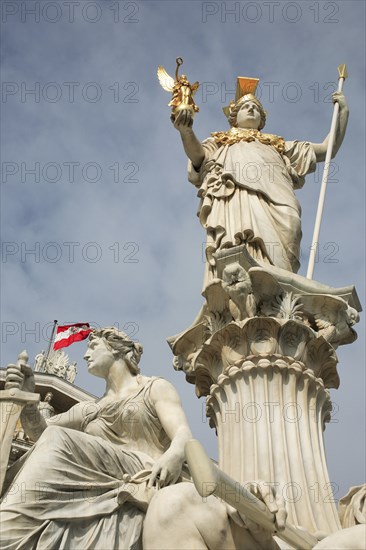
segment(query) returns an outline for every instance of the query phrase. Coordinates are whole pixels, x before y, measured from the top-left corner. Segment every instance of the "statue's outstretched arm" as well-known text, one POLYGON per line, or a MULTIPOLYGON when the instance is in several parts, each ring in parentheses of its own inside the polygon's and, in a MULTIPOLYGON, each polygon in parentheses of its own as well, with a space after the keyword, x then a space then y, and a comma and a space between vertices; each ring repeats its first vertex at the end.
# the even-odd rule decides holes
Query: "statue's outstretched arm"
POLYGON ((187 109, 179 112, 176 116, 172 115, 171 119, 175 128, 180 132, 181 137, 184 149, 187 156, 191 161, 195 169, 199 170, 202 164, 205 155, 203 146, 198 139, 192 129, 193 123, 193 119, 192 112, 187 109))
MULTIPOLYGON (((348 123, 349 111, 346 99, 342 92, 334 92, 332 98, 334 103, 338 102, 339 106, 339 113, 335 137, 332 154, 332 158, 334 158, 338 151, 343 141, 348 123)), ((318 144, 313 143, 312 145, 314 149, 316 157, 317 162, 324 162, 328 145, 329 134, 322 143, 318 144)))
POLYGON ((178 395, 174 387, 167 380, 159 379, 154 382, 151 391, 151 395, 157 415, 162 425, 163 429, 171 441, 170 448, 158 459, 153 468, 149 483, 150 488, 155 484, 161 487, 173 484, 177 481, 181 473, 183 463, 185 459, 185 455, 184 451, 186 442, 192 438, 192 435, 178 395))

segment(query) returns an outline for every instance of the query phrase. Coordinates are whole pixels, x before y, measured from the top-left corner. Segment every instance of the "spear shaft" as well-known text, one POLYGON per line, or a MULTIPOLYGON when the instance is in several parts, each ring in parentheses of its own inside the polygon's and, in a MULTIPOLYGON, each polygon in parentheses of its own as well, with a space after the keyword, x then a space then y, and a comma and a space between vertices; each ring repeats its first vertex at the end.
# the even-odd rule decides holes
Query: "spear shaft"
MULTIPOLYGON (((317 252, 319 236, 322 218, 327 185, 330 166, 336 130, 339 110, 339 104, 335 103, 329 136, 322 180, 320 193, 314 229, 307 273, 306 277, 311 280, 313 276, 315 260, 317 252)), ((342 92, 343 84, 348 75, 345 64, 338 66, 339 78, 337 91, 342 92)))
POLYGON ((54 322, 50 338, 46 355, 43 360, 40 371, 44 372, 47 366, 47 362, 50 354, 52 343, 53 345, 54 337, 58 321, 56 320, 54 320, 54 322))

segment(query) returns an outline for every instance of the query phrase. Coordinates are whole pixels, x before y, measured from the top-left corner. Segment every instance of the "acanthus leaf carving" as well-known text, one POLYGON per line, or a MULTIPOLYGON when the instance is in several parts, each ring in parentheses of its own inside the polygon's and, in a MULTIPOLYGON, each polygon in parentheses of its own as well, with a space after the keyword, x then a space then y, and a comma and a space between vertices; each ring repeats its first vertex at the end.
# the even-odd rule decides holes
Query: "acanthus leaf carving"
POLYGON ((295 295, 291 292, 284 292, 277 295, 271 300, 264 301, 260 312, 264 315, 281 319, 304 321, 304 315, 302 309, 302 305, 300 301, 300 296, 295 295))

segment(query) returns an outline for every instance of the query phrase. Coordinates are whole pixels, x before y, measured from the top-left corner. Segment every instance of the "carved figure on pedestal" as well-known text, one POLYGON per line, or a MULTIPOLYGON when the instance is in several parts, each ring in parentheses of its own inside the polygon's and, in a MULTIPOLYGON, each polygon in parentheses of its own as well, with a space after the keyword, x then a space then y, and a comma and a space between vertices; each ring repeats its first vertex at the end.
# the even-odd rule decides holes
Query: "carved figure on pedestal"
MULTIPOLYGON (((207 233, 206 255, 207 263, 204 286, 217 274, 215 256, 217 251, 244 243, 252 257, 261 262, 269 263, 289 271, 297 272, 299 268, 300 242, 301 238, 300 205, 293 191, 303 186, 305 176, 315 170, 317 162, 324 161, 327 149, 328 137, 320 144, 301 141, 287 141, 276 135, 261 133, 266 121, 266 113, 261 103, 254 95, 258 80, 238 77, 236 98, 224 111, 232 128, 228 131, 211 133, 211 137, 200 143, 192 129, 193 118, 190 110, 181 110, 173 121, 175 127, 180 133, 185 151, 189 159, 188 178, 198 189, 198 195, 201 201, 198 214, 200 221, 207 233)), ((348 117, 348 107, 342 92, 334 92, 333 101, 339 103, 339 116, 333 155, 337 152, 344 138, 348 117)))
POLYGON ((244 319, 247 317, 255 317, 257 310, 257 304, 254 296, 250 278, 248 274, 240 264, 236 262, 227 266, 224 268, 222 277, 223 281, 223 287, 226 291, 238 309, 239 316, 233 307, 231 307, 231 311, 235 320, 244 319))
POLYGON ((42 417, 47 420, 48 419, 55 415, 55 411, 53 405, 52 407, 51 402, 53 398, 53 393, 51 392, 47 392, 43 401, 39 403, 39 410, 42 417))
MULTIPOLYGON (((197 187, 200 200, 198 216, 206 232, 206 261, 203 291, 205 302, 192 325, 179 334, 168 339, 174 354, 174 367, 185 371, 187 382, 194 383, 197 397, 207 396, 207 415, 218 436, 219 464, 211 479, 229 480, 232 491, 244 480, 258 476, 279 489, 291 488, 287 504, 289 532, 280 536, 294 548, 364 548, 364 526, 356 525, 349 532, 342 531, 335 504, 324 496, 315 502, 310 493, 314 484, 323 491, 330 483, 325 460, 323 432, 332 408, 328 389, 339 387, 335 347, 352 342, 358 337, 352 327, 358 320, 361 307, 354 287, 334 288, 311 280, 313 267, 309 261, 308 278, 298 276, 301 234, 300 205, 293 191, 302 187, 306 175, 314 171, 318 162, 326 162, 320 195, 322 199, 327 179, 327 166, 342 144, 348 122, 348 108, 342 90, 347 68, 343 65, 339 69, 338 91, 333 94, 334 109, 331 130, 322 143, 302 141, 285 141, 281 136, 262 133, 266 120, 266 112, 255 94, 258 80, 238 77, 235 101, 223 109, 231 127, 230 131, 214 132, 201 144, 193 131, 193 114, 191 109, 181 109, 171 120, 180 134, 188 162, 188 180, 197 187), (293 406, 298 413, 294 418, 286 414, 293 406), (296 498, 294 487, 298 488, 302 498, 296 498), (272 405, 278 408, 276 413, 266 409, 272 405), (302 533, 296 532, 295 525, 300 526, 302 533)), ((205 482, 201 460, 196 476, 188 451, 187 458, 200 495, 224 493, 219 487, 206 494, 198 488, 205 482)), ((314 235, 319 235, 320 198, 314 235)), ((242 539, 235 541, 236 548, 241 548, 242 539)), ((271 548, 269 538, 262 548, 271 548)))
POLYGON ((71 383, 73 383, 76 377, 77 373, 77 363, 75 362, 73 363, 67 367, 66 374, 66 380, 71 383))
POLYGON ((35 356, 34 371, 37 372, 38 372, 45 368, 45 352, 43 349, 40 353, 35 356))
POLYGON ((207 411, 211 426, 218 432, 219 468, 237 482, 255 477, 255 472, 269 483, 275 483, 278 489, 298 485, 304 498, 289 497, 287 508, 290 525, 299 525, 314 538, 307 548, 317 548, 316 541, 322 539, 320 548, 345 548, 362 548, 363 526, 358 526, 351 532, 338 532, 341 527, 334 504, 325 497, 315 503, 310 494, 314 483, 323 488, 330 485, 324 458, 323 431, 330 418, 331 405, 328 388, 338 388, 337 357, 333 346, 353 342, 357 336, 353 326, 358 320, 361 307, 354 287, 333 288, 272 266, 261 266, 252 259, 244 245, 222 251, 216 256, 218 276, 209 283, 203 293, 206 302, 192 326, 169 340, 175 355, 174 366, 186 373, 187 381, 194 384, 197 396, 207 396, 207 411), (338 340, 330 342, 322 328, 331 327, 338 340), (300 413, 286 423, 287 413, 293 406, 300 413), (247 300, 250 295, 255 306, 249 316, 247 300), (313 416, 311 403, 316 401, 317 419, 313 416), (271 404, 276 408, 267 415, 267 409, 271 404), (320 326, 319 319, 326 323, 326 327, 320 326))

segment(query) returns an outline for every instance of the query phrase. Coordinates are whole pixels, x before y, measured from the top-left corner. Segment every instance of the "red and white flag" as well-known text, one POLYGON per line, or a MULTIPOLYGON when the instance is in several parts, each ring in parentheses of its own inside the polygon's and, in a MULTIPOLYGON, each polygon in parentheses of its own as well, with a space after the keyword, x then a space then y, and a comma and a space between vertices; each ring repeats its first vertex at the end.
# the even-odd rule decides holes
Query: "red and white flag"
POLYGON ((56 337, 54 341, 53 349, 55 350, 66 347, 75 342, 80 341, 86 339, 92 330, 90 327, 89 323, 77 323, 70 325, 61 325, 57 327, 57 332, 56 337))

